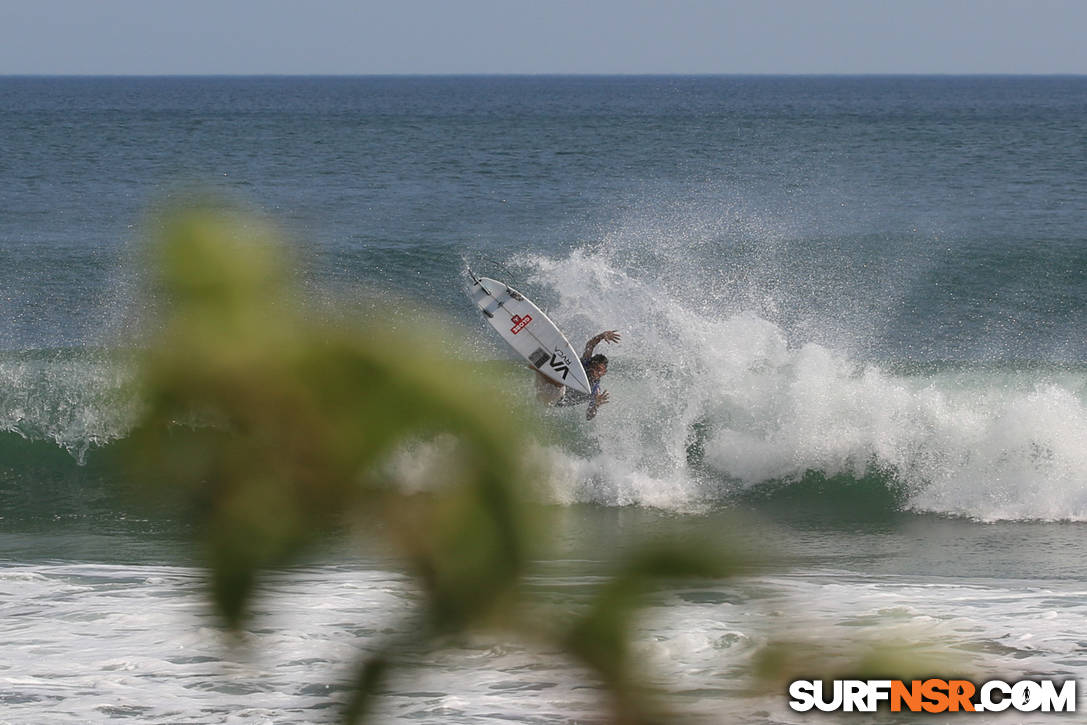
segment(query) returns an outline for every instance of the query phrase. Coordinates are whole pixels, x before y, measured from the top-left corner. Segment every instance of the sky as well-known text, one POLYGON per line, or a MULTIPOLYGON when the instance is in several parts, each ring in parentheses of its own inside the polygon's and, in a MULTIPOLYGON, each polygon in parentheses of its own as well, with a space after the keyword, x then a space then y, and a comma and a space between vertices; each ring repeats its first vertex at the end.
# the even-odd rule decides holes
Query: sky
POLYGON ((185 74, 647 74, 871 74, 902 73, 1087 74, 1087 0, 251 0, 0 0, 0 74, 97 74, 140 75, 185 74))

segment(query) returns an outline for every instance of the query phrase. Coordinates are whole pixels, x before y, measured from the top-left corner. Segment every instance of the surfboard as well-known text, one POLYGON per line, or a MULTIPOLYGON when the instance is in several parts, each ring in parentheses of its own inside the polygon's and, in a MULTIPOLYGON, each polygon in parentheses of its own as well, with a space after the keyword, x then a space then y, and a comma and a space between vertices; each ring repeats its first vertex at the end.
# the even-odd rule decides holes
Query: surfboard
POLYGON ((553 380, 579 392, 590 394, 591 387, 578 355, 562 332, 535 304, 507 284, 497 280, 473 275, 474 284, 471 289, 471 297, 489 323, 515 351, 541 373, 553 380))

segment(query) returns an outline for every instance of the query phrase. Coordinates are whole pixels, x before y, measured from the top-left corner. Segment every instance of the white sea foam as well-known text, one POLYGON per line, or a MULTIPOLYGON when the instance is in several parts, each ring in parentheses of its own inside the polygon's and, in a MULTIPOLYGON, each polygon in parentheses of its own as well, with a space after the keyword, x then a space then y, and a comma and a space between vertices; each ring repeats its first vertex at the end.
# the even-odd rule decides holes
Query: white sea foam
MULTIPOLYGON (((184 567, 53 564, 0 568, 0 604, 9 611, 0 623, 6 658, 0 670, 5 722, 96 722, 124 715, 148 723, 192 722, 313 723, 334 721, 346 696, 345 682, 362 657, 417 623, 403 617, 420 595, 402 573, 344 565, 307 568, 266 581, 244 648, 232 649, 207 609, 198 572, 184 567)), ((1015 678, 1061 675, 1082 678, 1086 668, 1075 633, 1085 612, 1084 591, 1076 584, 1048 581, 932 581, 929 577, 864 576, 829 569, 710 584, 657 596, 640 617, 633 643, 638 659, 676 710, 737 723, 796 722, 778 685, 756 679, 754 666, 767 644, 788 641, 797 666, 817 652, 822 668, 846 667, 868 651, 890 650, 908 655, 905 666, 934 665, 944 675, 1015 678)), ((374 721, 424 723, 598 720, 605 699, 594 679, 555 649, 507 632, 486 632, 442 642, 435 650, 406 655, 415 666, 396 671, 378 696, 374 721)), ((542 576, 532 583, 565 602, 570 586, 591 588, 598 579, 562 573, 557 580, 542 576)), ((1012 721, 1039 724, 1052 716, 1023 714, 1012 721)))
POLYGON ((576 345, 602 329, 619 329, 625 338, 619 346, 599 348, 613 357, 605 385, 612 397, 595 422, 580 427, 592 450, 551 446, 553 495, 560 501, 586 500, 620 505, 637 504, 683 509, 701 501, 719 499, 725 490, 796 480, 810 471, 858 477, 874 472, 907 492, 906 505, 912 509, 989 520, 1024 519, 1087 521, 1087 408, 1084 403, 1087 373, 984 365, 901 374, 884 364, 863 361, 829 345, 798 339, 778 324, 745 308, 751 294, 730 301, 719 288, 709 300, 697 286, 687 285, 689 259, 672 268, 664 258, 647 267, 629 263, 630 248, 606 243, 561 257, 524 257, 520 261, 551 315, 565 327, 576 345))

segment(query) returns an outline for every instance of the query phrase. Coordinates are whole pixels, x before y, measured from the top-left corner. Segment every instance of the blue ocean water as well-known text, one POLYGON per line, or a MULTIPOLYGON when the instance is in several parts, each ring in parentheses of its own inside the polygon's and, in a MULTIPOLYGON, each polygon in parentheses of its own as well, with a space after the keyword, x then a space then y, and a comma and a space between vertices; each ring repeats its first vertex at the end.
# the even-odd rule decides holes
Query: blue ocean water
MULTIPOLYGON (((633 533, 679 527, 729 527, 736 513, 761 521, 756 531, 805 563, 714 597, 672 597, 654 606, 641 647, 669 677, 681 705, 736 722, 794 722, 781 697, 750 695, 738 678, 772 637, 823 629, 828 639, 871 625, 970 665, 978 673, 1084 676, 1079 622, 1087 604, 1082 523, 1087 512, 1087 79, 1079 77, 662 77, 74 78, 4 77, 0 86, 0 601, 11 612, 0 696, 11 722, 100 720, 306 722, 325 718, 338 661, 366 646, 366 635, 346 634, 346 619, 376 630, 390 599, 411 599, 410 585, 384 562, 318 567, 281 586, 288 607, 272 612, 262 641, 281 650, 267 664, 239 663, 219 651, 199 604, 191 562, 175 552, 178 530, 131 516, 100 460, 127 431, 138 407, 123 354, 140 329, 141 241, 157 207, 204 188, 259 210, 293 239, 305 288, 324 301, 411 298, 452 317, 450 348, 485 360, 509 357, 465 297, 465 265, 512 279, 578 342, 603 329, 621 329, 606 382, 613 398, 591 426, 558 412, 543 417, 565 433, 541 448, 549 464, 548 499, 564 513, 569 559, 592 559, 633 533), (309 621, 295 613, 321 601, 329 616, 309 621), (784 609, 798 615, 785 626, 768 613, 784 609), (164 601, 161 612, 139 615, 147 601, 164 601)), ((435 682, 393 689, 385 717, 454 723, 497 712, 502 721, 570 721, 591 711, 591 699, 557 663, 526 674, 527 653, 509 644, 484 656, 442 658, 427 674, 435 682)))

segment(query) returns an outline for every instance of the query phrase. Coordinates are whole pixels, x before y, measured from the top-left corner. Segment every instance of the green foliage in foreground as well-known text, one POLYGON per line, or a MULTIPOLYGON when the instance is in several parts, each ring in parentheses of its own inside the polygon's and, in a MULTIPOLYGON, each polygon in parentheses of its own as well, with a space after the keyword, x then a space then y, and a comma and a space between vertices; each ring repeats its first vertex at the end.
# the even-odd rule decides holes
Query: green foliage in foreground
POLYGON ((153 298, 161 316, 141 366, 146 408, 128 451, 138 481, 163 495, 178 495, 193 514, 205 550, 214 604, 232 627, 241 628, 262 571, 291 562, 316 541, 350 524, 395 546, 418 582, 424 601, 408 641, 391 642, 359 667, 354 697, 344 717, 351 722, 364 717, 389 670, 401 665, 397 654, 406 647, 424 648, 440 636, 482 626, 502 627, 553 644, 599 676, 615 722, 649 722, 657 716, 628 653, 632 614, 654 579, 724 576, 730 568, 699 546, 651 546, 632 556, 574 621, 543 617, 519 587, 537 542, 531 522, 538 517, 524 499, 529 482, 518 454, 520 424, 468 368, 440 356, 421 341, 364 320, 348 326, 316 319, 298 299, 276 237, 249 217, 204 207, 171 215, 153 251, 158 276, 153 298), (457 442, 434 475, 433 491, 414 495, 401 494, 387 461, 404 445, 448 434, 457 442))

